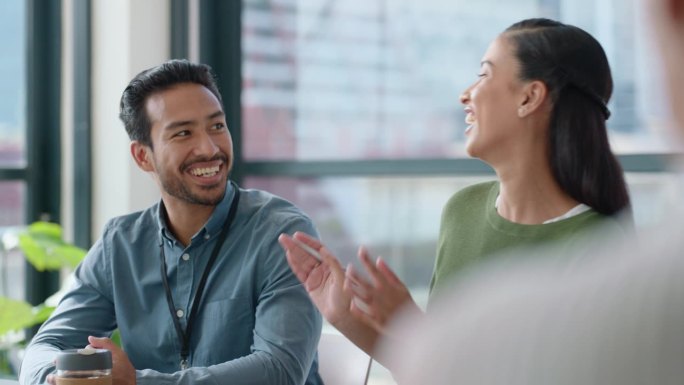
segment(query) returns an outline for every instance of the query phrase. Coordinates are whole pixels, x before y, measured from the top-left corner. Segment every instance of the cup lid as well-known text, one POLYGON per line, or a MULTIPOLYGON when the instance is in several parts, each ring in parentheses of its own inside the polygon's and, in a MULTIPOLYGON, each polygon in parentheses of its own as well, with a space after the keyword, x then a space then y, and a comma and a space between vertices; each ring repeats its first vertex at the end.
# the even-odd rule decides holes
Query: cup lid
POLYGON ((112 360, 111 351, 104 349, 98 349, 87 348, 83 349, 71 349, 58 352, 56 360, 56 370, 97 370, 112 369, 112 360))

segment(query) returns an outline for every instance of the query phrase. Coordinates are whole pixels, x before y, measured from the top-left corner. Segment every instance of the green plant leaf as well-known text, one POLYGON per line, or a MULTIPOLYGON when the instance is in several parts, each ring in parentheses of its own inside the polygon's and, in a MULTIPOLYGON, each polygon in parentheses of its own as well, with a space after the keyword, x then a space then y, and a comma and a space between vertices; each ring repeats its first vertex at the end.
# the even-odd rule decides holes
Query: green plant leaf
POLYGON ((32 309, 33 317, 31 321, 31 326, 45 322, 56 308, 52 306, 47 306, 43 304, 36 306, 32 309))
POLYGON ((29 226, 27 230, 19 235, 19 247, 25 255, 27 260, 39 271, 52 270, 57 270, 63 267, 75 267, 86 256, 86 250, 65 242, 61 237, 62 233, 61 227, 57 224, 46 222, 35 222, 29 226))
POLYGON ((42 304, 32 308, 29 303, 0 296, 0 338, 6 333, 30 327, 45 322, 56 308, 42 304))
POLYGON ((26 258, 38 271, 53 270, 61 268, 58 262, 50 259, 47 252, 47 249, 31 236, 27 233, 19 234, 19 246, 26 258))
POLYGON ((118 328, 114 330, 110 338, 111 338, 112 342, 116 344, 117 346, 122 347, 121 338, 120 332, 118 328))
POLYGON ((26 302, 11 299, 4 297, 0 297, 0 336, 10 331, 21 329, 30 325, 34 317, 31 305, 26 302))
POLYGON ((38 236, 40 235, 53 239, 62 241, 62 230, 60 225, 54 223, 42 221, 38 221, 29 225, 28 231, 31 235, 38 236))
POLYGON ((82 261, 85 256, 87 252, 80 248, 72 245, 62 244, 64 245, 59 245, 52 249, 51 257, 59 261, 62 266, 74 268, 82 261))

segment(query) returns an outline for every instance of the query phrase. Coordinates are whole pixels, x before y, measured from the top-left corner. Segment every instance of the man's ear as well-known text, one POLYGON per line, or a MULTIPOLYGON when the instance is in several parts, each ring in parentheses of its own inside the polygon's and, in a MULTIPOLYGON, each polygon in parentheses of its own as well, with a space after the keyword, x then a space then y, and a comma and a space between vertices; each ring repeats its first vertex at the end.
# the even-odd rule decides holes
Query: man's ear
POLYGON ((531 81, 523 87, 521 100, 518 109, 518 116, 521 118, 525 117, 543 107, 547 98, 548 90, 545 84, 540 81, 531 81))
POLYGON ((152 160, 152 149, 148 146, 143 144, 138 141, 131 141, 130 148, 131 154, 138 167, 144 171, 149 172, 154 171, 152 160))

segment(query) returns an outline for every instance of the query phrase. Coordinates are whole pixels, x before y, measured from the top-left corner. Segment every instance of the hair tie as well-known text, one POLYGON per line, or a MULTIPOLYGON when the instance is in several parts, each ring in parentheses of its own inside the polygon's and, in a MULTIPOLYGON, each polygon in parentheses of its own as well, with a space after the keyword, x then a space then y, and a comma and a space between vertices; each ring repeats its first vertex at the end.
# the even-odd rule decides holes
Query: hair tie
POLYGON ((558 69, 560 73, 560 78, 561 90, 566 87, 570 86, 578 90, 599 106, 606 120, 610 119, 611 112, 607 106, 606 101, 583 82, 577 80, 573 77, 566 71, 562 67, 558 66, 558 69))
POLYGON ((579 85, 574 82, 568 82, 567 85, 575 88, 584 94, 597 104, 600 108, 606 120, 610 119, 611 113, 609 109, 603 99, 597 94, 593 91, 586 87, 579 85))

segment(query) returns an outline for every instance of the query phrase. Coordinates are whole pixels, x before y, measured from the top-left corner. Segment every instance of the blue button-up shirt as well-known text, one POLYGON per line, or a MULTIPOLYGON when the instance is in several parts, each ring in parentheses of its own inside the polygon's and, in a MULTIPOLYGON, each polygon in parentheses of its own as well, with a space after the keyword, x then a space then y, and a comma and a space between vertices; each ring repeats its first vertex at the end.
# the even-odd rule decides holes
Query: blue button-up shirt
MULTIPOLYGON (((108 222, 102 235, 75 272, 75 284, 28 346, 20 375, 21 384, 43 383, 47 374, 54 370, 53 361, 58 350, 83 347, 88 344, 86 336, 107 336, 117 327, 121 334, 122 347, 137 370, 137 384, 302 384, 312 366, 321 329, 321 318, 303 287, 291 271, 277 240, 279 234, 300 231, 316 235, 312 222, 301 211, 285 200, 259 190, 241 190, 237 213, 217 259, 210 272, 190 337, 189 369, 180 371, 180 343, 171 317, 178 317, 184 330, 198 283, 226 218, 236 190, 229 185, 223 200, 216 208, 206 224, 184 248, 166 227, 161 203, 144 211, 116 218, 108 222), (163 245, 168 279, 176 309, 174 314, 170 314, 161 277, 160 240, 163 245)), ((312 372, 309 381, 316 384, 317 374, 312 372)))

